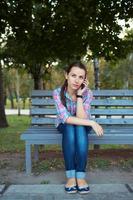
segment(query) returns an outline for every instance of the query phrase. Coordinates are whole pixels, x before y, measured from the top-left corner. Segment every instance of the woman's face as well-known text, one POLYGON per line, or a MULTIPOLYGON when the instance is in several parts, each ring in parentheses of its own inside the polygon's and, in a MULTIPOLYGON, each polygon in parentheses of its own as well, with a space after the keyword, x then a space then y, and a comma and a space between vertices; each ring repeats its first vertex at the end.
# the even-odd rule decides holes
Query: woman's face
POLYGON ((74 65, 71 69, 71 71, 67 74, 65 75, 68 82, 68 87, 72 89, 73 90, 78 90, 83 82, 84 82, 85 76, 85 70, 75 66, 74 65))

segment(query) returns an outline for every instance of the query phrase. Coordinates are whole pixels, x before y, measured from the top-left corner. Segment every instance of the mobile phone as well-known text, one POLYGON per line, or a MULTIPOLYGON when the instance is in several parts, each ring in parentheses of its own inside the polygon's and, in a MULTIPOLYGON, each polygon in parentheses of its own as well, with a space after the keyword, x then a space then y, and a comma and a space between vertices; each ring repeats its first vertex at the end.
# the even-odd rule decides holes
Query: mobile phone
POLYGON ((81 89, 83 89, 85 86, 86 85, 82 83, 81 85, 81 89))

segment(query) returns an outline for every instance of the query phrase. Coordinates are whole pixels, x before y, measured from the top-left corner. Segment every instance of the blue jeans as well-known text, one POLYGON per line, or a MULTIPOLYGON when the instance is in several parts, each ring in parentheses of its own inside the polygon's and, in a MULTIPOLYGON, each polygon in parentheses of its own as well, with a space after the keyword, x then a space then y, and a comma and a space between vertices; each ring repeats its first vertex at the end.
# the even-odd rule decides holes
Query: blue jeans
POLYGON ((86 126, 79 125, 63 124, 62 123, 56 128, 63 134, 62 137, 62 147, 65 163, 66 174, 67 178, 75 178, 73 177, 80 178, 85 178, 85 171, 87 162, 88 154, 88 134, 91 130, 93 128, 86 126))

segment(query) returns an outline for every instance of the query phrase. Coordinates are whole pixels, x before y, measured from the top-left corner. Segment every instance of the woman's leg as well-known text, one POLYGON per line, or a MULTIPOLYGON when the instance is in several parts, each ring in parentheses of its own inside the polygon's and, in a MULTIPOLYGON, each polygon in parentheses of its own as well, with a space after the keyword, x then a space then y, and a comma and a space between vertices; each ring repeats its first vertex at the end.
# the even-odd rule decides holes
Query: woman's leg
POLYGON ((66 173, 67 178, 75 178, 75 130, 74 125, 66 124, 60 124, 58 128, 59 131, 63 134, 62 137, 62 148, 64 157, 66 173))
POLYGON ((83 179, 85 178, 86 164, 87 166, 88 150, 89 145, 88 138, 88 134, 91 130, 91 127, 82 126, 80 125, 76 125, 75 128, 76 133, 75 135, 75 139, 76 155, 76 177, 79 179, 83 179))

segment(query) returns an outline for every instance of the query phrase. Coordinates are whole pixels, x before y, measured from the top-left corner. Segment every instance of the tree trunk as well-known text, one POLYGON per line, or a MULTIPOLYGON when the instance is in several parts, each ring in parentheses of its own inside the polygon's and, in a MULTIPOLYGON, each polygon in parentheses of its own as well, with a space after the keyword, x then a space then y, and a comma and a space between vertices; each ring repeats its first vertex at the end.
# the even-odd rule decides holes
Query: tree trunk
MULTIPOLYGON (((94 60, 93 64, 94 62, 94 70, 95 84, 95 90, 99 90, 100 89, 100 85, 99 82, 100 84, 99 77, 99 62, 98 58, 95 57, 94 60)), ((100 149, 100 145, 94 145, 94 149, 100 149)), ((98 117, 100 116, 95 116, 98 117)))
POLYGON ((6 107, 7 101, 7 96, 5 92, 4 99, 4 104, 6 107))
POLYGON ((17 102, 18 116, 22 115, 21 114, 21 110, 20 106, 21 108, 20 103, 20 82, 19 77, 18 70, 16 70, 16 81, 17 79, 16 84, 16 90, 17 98, 17 102))
POLYGON ((1 62, 0 65, 0 128, 8 127, 8 124, 6 119, 5 110, 4 99, 4 95, 3 82, 2 69, 1 62))
POLYGON ((14 109, 14 103, 13 99, 12 90, 9 84, 8 87, 8 93, 9 91, 11 105, 11 109, 14 109))
POLYGON ((41 65, 42 64, 36 64, 35 69, 37 69, 33 72, 35 73, 32 73, 32 74, 34 81, 34 89, 37 90, 42 90, 43 88, 43 80, 42 79, 43 69, 41 65))
POLYGON ((25 109, 26 98, 24 97, 22 101, 23 101, 23 109, 25 109))
POLYGON ((43 82, 41 77, 37 76, 38 77, 33 77, 34 81, 34 89, 37 90, 42 90, 43 88, 43 82))
POLYGON ((95 84, 95 89, 98 90, 100 89, 100 85, 99 76, 99 62, 98 58, 94 58, 94 63, 93 61, 94 65, 94 70, 95 84))

